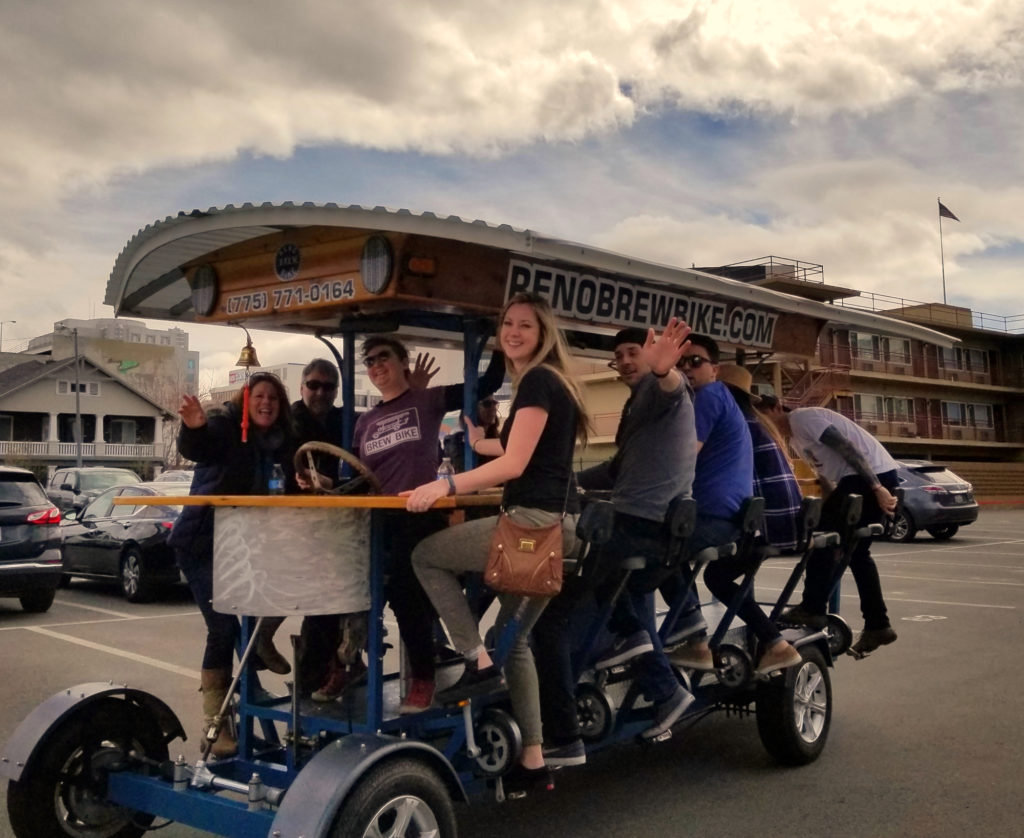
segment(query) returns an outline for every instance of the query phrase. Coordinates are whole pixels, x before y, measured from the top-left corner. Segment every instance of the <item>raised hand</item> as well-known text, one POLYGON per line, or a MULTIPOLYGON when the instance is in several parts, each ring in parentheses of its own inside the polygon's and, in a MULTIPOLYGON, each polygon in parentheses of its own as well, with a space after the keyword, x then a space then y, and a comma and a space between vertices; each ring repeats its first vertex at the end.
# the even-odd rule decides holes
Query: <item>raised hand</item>
POLYGON ((691 346, 688 337, 692 330, 686 322, 673 316, 669 321, 660 337, 656 337, 654 329, 649 329, 647 338, 642 349, 642 358, 656 375, 661 375, 671 370, 691 346))
POLYGON ((205 412, 200 405, 199 399, 195 396, 185 394, 182 398, 182 403, 177 412, 181 418, 184 425, 192 430, 204 426, 207 420, 205 412))
POLYGON ((435 367, 436 359, 428 353, 418 353, 413 370, 408 373, 408 381, 411 388, 415 390, 425 390, 429 385, 430 381, 440 370, 439 366, 435 367))

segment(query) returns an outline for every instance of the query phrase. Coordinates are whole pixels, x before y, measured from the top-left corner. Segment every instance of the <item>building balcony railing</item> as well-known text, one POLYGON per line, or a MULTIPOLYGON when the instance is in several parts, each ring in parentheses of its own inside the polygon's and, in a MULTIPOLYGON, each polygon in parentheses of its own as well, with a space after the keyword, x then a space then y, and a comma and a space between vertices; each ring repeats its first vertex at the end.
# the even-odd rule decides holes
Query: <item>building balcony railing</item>
MULTIPOLYGON (((63 460, 78 457, 78 444, 73 442, 43 441, 0 441, 0 457, 13 457, 63 460)), ((163 447, 152 444, 99 443, 83 443, 80 448, 83 459, 94 460, 98 459, 133 460, 162 460, 164 455, 163 447)))
POLYGON ((872 414, 856 414, 851 411, 840 411, 874 436, 891 439, 896 438, 910 439, 933 442, 977 442, 1024 443, 1024 428, 1015 425, 1005 430, 968 424, 956 425, 931 423, 929 427, 923 427, 916 420, 903 418, 889 419, 872 414))

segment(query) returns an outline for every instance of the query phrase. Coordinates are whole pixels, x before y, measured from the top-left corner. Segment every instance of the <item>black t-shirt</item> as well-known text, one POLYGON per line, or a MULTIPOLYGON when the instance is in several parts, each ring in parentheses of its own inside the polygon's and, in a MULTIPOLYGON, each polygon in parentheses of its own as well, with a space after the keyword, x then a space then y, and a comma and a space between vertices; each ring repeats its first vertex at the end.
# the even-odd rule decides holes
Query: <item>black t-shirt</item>
POLYGON ((566 492, 573 473, 572 466, 578 415, 577 407, 562 382, 552 370, 539 366, 528 371, 519 382, 508 419, 503 426, 500 438, 503 447, 507 447, 508 438, 518 410, 527 407, 538 407, 547 411, 547 420, 532 456, 522 475, 506 484, 503 496, 503 506, 522 506, 560 513, 565 507, 571 514, 579 511, 575 487, 570 488, 566 508, 566 492))

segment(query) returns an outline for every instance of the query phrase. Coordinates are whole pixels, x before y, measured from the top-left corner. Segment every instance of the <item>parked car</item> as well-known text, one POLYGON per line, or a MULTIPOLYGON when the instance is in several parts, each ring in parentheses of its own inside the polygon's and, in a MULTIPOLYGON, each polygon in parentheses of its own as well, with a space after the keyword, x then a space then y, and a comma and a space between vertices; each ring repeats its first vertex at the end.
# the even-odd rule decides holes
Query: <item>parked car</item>
POLYGON ((152 599, 162 587, 180 581, 180 575, 167 539, 172 527, 182 508, 173 498, 189 494, 190 482, 140 483, 110 487, 91 501, 78 513, 70 513, 60 527, 65 582, 76 576, 92 578, 117 579, 122 594, 131 602, 140 602, 152 599), (162 495, 168 498, 167 505, 114 505, 114 498, 162 495))
POLYGON ((60 512, 47 498, 40 483, 30 471, 19 468, 0 466, 0 597, 19 597, 22 608, 30 612, 46 612, 51 605, 61 577, 60 535, 59 530, 60 512))
POLYGON ((154 478, 154 482, 191 482, 193 477, 193 472, 189 470, 168 470, 162 472, 154 478))
POLYGON ((81 468, 61 468, 54 472, 47 484, 46 495, 63 513, 69 510, 80 510, 92 499, 107 489, 114 486, 141 482, 139 475, 128 469, 105 467, 83 467, 81 468))
POLYGON ((925 530, 937 540, 945 540, 953 537, 961 527, 977 520, 979 508, 974 498, 972 485, 941 465, 921 460, 907 460, 899 463, 898 474, 904 497, 895 517, 889 539, 898 542, 911 542, 919 530, 925 530))

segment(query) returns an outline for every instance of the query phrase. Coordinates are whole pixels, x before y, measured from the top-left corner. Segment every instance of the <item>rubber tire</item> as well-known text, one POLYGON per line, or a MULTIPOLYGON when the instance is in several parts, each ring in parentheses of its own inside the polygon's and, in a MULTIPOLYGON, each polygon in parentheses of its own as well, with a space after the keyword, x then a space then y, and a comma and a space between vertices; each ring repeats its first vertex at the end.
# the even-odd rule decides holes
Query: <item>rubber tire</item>
POLYGON ((474 739, 482 752, 475 760, 477 773, 486 777, 502 776, 517 763, 522 752, 522 738, 520 728, 511 715, 502 709, 490 707, 484 710, 474 728, 474 739))
POLYGON ((758 730, 763 744, 770 755, 780 764, 796 766, 809 764, 818 758, 825 746, 830 726, 832 709, 832 689, 828 669, 821 651, 813 646, 805 646, 799 650, 804 660, 803 664, 783 670, 781 674, 765 683, 759 683, 756 695, 756 714, 758 730))
POLYGON ((932 527, 927 528, 927 532, 931 535, 933 539, 941 541, 948 540, 955 536, 959 530, 959 524, 950 524, 948 525, 932 527))
POLYGON ((24 611, 31 613, 42 613, 48 611, 54 601, 56 589, 54 588, 41 589, 35 589, 19 597, 19 601, 24 611))
POLYGON ((165 761, 168 757, 168 749, 157 725, 144 711, 124 700, 108 698, 81 708, 47 734, 47 741, 17 781, 11 780, 8 787, 8 813, 16 838, 140 838, 156 816, 108 804, 92 795, 87 782, 75 783, 73 778, 83 779, 81 760, 84 748, 95 747, 93 758, 102 753, 104 743, 120 745, 123 752, 133 747, 152 760, 165 761), (106 814, 107 820, 90 825, 66 811, 68 796, 76 792, 79 813, 88 809, 95 815, 106 814))
POLYGON ((154 598, 157 589, 149 580, 141 550, 134 546, 129 546, 120 559, 118 579, 120 589, 123 596, 130 602, 137 603, 148 602, 154 598))
POLYGON ((364 838, 375 835, 387 835, 396 838, 417 838, 421 835, 435 835, 439 838, 455 838, 457 829, 453 804, 447 787, 437 771, 421 760, 405 757, 388 760, 372 768, 360 779, 334 819, 329 838, 364 838), (405 807, 406 824, 399 826, 395 821, 398 807, 405 807))
POLYGON ((898 510, 894 518, 889 535, 889 540, 898 543, 908 543, 914 540, 917 532, 917 528, 910 514, 904 510, 898 510))
POLYGON ((603 741, 615 727, 616 713, 604 692, 594 684, 588 683, 580 683, 576 689, 576 699, 577 713, 580 724, 581 737, 585 743, 597 743, 603 741))

